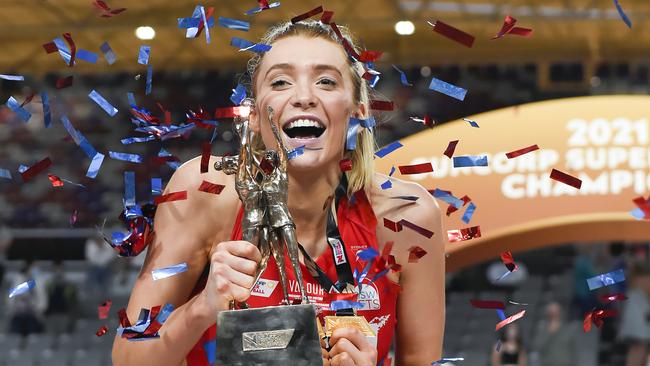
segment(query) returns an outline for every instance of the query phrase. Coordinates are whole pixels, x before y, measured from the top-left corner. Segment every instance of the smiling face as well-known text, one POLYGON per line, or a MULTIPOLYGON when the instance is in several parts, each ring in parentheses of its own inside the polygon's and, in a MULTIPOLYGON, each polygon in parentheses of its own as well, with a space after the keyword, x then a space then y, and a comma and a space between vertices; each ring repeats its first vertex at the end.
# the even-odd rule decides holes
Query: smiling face
POLYGON ((305 153, 293 159, 289 163, 290 168, 298 170, 322 168, 328 165, 337 164, 343 157, 349 117, 361 117, 366 114, 363 105, 355 100, 355 87, 350 66, 344 50, 338 43, 325 39, 298 35, 285 37, 273 42, 271 50, 265 54, 254 78, 253 87, 256 98, 256 109, 251 115, 251 127, 257 131, 261 131, 263 141, 268 148, 276 148, 276 143, 265 112, 268 106, 272 107, 274 112, 274 122, 278 125, 284 143, 288 151, 305 145, 305 153))

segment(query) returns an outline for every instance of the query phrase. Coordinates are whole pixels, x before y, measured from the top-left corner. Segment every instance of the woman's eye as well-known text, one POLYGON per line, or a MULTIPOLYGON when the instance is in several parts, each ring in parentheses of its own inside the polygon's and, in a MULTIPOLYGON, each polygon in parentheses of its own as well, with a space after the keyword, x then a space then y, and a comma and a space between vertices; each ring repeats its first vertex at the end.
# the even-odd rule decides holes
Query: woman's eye
POLYGON ((337 84, 336 81, 328 78, 325 78, 318 81, 320 82, 318 83, 331 86, 335 86, 337 84))
POLYGON ((272 87, 279 87, 284 86, 288 84, 285 80, 280 79, 280 80, 273 81, 271 84, 272 87))

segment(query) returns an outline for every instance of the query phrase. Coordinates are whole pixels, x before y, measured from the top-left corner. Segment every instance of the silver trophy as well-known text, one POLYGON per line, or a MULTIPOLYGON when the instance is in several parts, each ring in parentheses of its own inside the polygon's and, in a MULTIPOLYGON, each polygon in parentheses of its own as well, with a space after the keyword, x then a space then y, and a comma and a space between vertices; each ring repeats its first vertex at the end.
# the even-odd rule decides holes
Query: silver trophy
MULTIPOLYGON (((242 239, 256 245, 263 256, 254 279, 256 283, 268 265, 269 256, 273 254, 280 276, 280 283, 283 293, 284 305, 261 308, 249 309, 246 303, 237 304, 231 302, 229 311, 221 311, 217 318, 217 344, 216 365, 286 365, 287 361, 297 365, 322 365, 322 359, 315 307, 309 304, 302 278, 295 227, 287 206, 288 194, 287 154, 278 130, 273 121, 273 110, 269 107, 269 119, 277 144, 277 150, 261 148, 261 136, 250 129, 248 116, 235 118, 235 130, 240 137, 241 145, 239 155, 226 157, 214 165, 216 169, 235 176, 235 187, 243 206, 242 239), (290 305, 284 255, 286 247, 290 262, 301 293, 301 305, 290 305)), ((245 99, 242 107, 255 108, 252 99, 245 99)))

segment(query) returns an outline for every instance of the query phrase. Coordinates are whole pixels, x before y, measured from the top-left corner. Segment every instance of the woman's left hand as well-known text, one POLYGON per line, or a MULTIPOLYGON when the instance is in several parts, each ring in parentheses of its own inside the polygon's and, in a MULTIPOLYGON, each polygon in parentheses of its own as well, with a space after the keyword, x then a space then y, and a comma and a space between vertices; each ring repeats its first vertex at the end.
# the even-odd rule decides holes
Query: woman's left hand
POLYGON ((373 345, 371 345, 364 334, 356 328, 347 327, 336 329, 333 333, 330 339, 331 350, 329 351, 330 363, 331 366, 375 366, 377 362, 377 351, 373 345))

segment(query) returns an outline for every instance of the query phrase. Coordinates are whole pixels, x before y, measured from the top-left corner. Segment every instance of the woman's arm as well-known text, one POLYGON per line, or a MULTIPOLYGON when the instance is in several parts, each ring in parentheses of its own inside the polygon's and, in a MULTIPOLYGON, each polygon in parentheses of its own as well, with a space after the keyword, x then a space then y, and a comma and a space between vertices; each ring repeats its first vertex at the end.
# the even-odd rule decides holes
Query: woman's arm
POLYGON ((496 350, 496 346, 492 348, 491 359, 491 366, 501 366, 501 358, 500 360, 501 353, 496 350))
POLYGON ((155 237, 148 250, 146 259, 132 291, 127 310, 128 316, 132 323, 137 319, 140 309, 170 303, 174 305, 175 309, 160 330, 161 338, 140 342, 131 342, 116 336, 113 348, 113 361, 115 365, 178 365, 183 363, 186 356, 205 330, 216 321, 216 314, 205 300, 204 292, 188 300, 197 281, 208 261, 211 242, 227 240, 227 225, 231 225, 234 219, 226 218, 222 214, 220 219, 215 218, 214 209, 220 206, 222 210, 228 210, 231 205, 234 217, 237 206, 229 202, 237 202, 233 193, 225 190, 218 196, 198 191, 198 187, 204 178, 216 183, 232 186, 232 180, 221 173, 211 173, 203 178, 199 173, 199 159, 194 159, 181 167, 173 176, 166 188, 166 192, 188 190, 188 200, 165 203, 158 206, 155 218, 155 237), (183 262, 188 263, 188 271, 162 280, 152 281, 151 270, 177 264, 183 262), (215 204, 215 200, 222 200, 223 203, 215 204))
POLYGON ((528 356, 527 352, 525 348, 521 347, 520 350, 518 358, 518 366, 527 366, 528 356))

